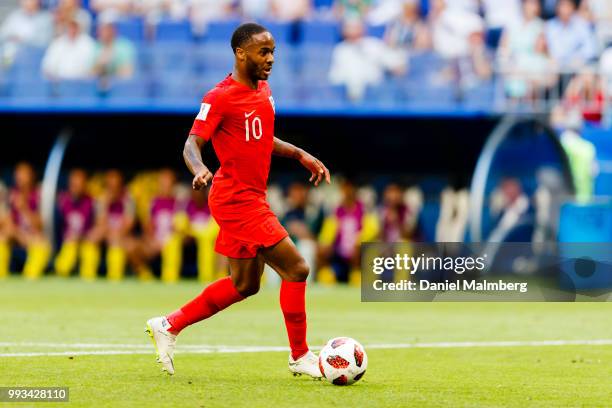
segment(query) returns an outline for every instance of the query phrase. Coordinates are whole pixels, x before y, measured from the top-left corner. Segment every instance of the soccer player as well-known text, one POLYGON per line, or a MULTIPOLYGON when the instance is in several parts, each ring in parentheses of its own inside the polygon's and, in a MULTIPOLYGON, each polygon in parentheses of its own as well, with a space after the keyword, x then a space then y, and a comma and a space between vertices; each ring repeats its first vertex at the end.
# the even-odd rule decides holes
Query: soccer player
POLYGON ((271 266, 281 277, 280 302, 290 343, 289 370, 296 375, 305 374, 315 378, 321 377, 316 355, 309 350, 306 340, 305 290, 309 268, 266 201, 266 187, 272 155, 297 159, 311 174, 310 181, 317 185, 324 179, 330 184, 329 172, 322 162, 303 150, 274 137, 274 103, 267 81, 274 62, 275 42, 270 32, 259 24, 247 23, 238 27, 232 35, 231 45, 235 55, 234 71, 205 95, 184 149, 185 162, 194 176, 193 189, 201 189, 213 181, 209 197, 210 210, 220 228, 215 247, 217 252, 229 258, 230 276, 210 284, 199 296, 169 315, 150 319, 147 323, 147 333, 151 336, 164 369, 170 374, 174 373, 173 355, 177 336, 185 327, 210 317, 225 308, 258 292, 264 264, 271 266), (202 161, 201 150, 203 145, 211 139, 221 165, 214 177, 202 161))

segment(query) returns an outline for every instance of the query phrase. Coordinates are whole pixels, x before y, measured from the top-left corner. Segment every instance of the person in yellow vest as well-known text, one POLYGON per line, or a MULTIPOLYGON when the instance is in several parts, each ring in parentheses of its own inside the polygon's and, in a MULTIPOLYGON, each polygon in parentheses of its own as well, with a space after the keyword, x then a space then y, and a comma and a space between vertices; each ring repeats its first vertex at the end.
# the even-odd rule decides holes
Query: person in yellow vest
POLYGON ((8 206, 8 195, 4 184, 0 183, 0 279, 6 278, 9 274, 10 252, 10 247, 8 243, 9 239, 9 232, 10 214, 8 206))
POLYGON ((318 280, 323 283, 332 283, 336 281, 356 284, 360 283, 360 243, 376 239, 379 229, 379 222, 376 214, 367 211, 366 207, 357 197, 356 186, 349 180, 344 180, 341 185, 342 200, 340 204, 330 216, 326 217, 319 235, 319 254, 318 258, 319 272, 318 280))
POLYGON ((87 192, 87 173, 82 169, 74 169, 69 173, 68 186, 67 191, 61 192, 58 198, 58 210, 61 220, 61 224, 62 244, 54 262, 55 272, 60 276, 69 276, 75 268, 78 261, 79 249, 83 240, 93 227, 95 216, 95 206, 93 198, 87 192))
POLYGON ((185 206, 183 213, 185 229, 187 234, 188 239, 192 239, 195 243, 197 251, 197 262, 198 276, 201 281, 209 282, 228 274, 228 263, 226 257, 215 253, 214 248, 215 243, 219 230, 218 226, 212 217, 210 211, 208 204, 208 189, 192 190, 191 195, 185 206))
MULTIPOLYGON (((124 277, 126 268, 128 250, 134 241, 131 236, 135 223, 135 209, 133 201, 126 190, 122 173, 117 170, 109 170, 104 177, 104 191, 97 204, 95 225, 88 235, 82 246, 82 251, 80 274, 85 279, 93 279, 97 276, 100 259, 100 244, 107 244, 106 256, 107 278, 111 280, 119 280, 124 277)), ((139 278, 146 279, 151 278, 150 271, 145 268, 136 271, 139 278)))
POLYGON ((176 195, 176 176, 173 170, 167 168, 161 170, 158 175, 158 183, 157 194, 150 203, 149 215, 143 224, 143 236, 139 239, 133 238, 128 240, 128 257, 133 268, 142 276, 152 274, 148 264, 156 258, 161 256, 161 280, 170 283, 179 280, 182 263, 183 236, 175 226, 179 205, 176 195))
POLYGON ((22 162, 15 165, 14 176, 15 186, 9 191, 9 213, 3 222, 4 238, 0 237, 0 276, 6 276, 9 272, 11 250, 10 246, 12 242, 28 251, 23 271, 24 278, 35 279, 41 276, 46 270, 51 254, 51 247, 44 235, 40 210, 40 192, 36 182, 36 177, 34 169, 29 163, 22 162))

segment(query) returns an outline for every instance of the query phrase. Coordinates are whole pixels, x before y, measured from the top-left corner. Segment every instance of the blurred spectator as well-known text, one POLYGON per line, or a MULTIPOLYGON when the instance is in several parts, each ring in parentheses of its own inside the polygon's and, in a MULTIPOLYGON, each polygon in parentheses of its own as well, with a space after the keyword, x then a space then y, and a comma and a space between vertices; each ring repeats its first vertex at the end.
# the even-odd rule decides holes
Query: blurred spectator
POLYGON ((87 192, 87 175, 85 171, 81 169, 75 169, 70 172, 68 179, 68 190, 60 193, 58 199, 58 205, 62 223, 62 241, 79 241, 90 231, 93 226, 94 218, 94 203, 92 198, 87 192))
POLYGON ((26 45, 40 47, 47 45, 52 36, 52 20, 49 13, 40 9, 39 0, 21 0, 19 9, 12 11, 3 22, 0 28, 0 43, 12 43, 16 45, 26 45))
POLYGON ((133 44, 128 40, 117 36, 114 20, 101 16, 98 28, 98 39, 95 50, 94 63, 93 70, 95 75, 101 77, 116 77, 124 79, 132 77, 134 73, 135 51, 133 44))
POLYGON ((606 48, 612 41, 612 2, 609 0, 582 0, 580 7, 581 7, 581 12, 585 19, 592 22, 594 24, 597 37, 599 41, 600 48, 606 48))
POLYGON ((10 253, 9 238, 10 240, 10 213, 8 207, 8 200, 6 186, 0 181, 0 279, 7 277, 9 273, 10 253))
POLYGON ((23 271, 24 276, 32 279, 37 278, 44 273, 51 255, 51 249, 43 233, 43 227, 40 212, 40 192, 36 182, 36 177, 33 167, 28 163, 23 162, 16 165, 14 173, 15 187, 10 191, 9 200, 11 216, 9 223, 9 239, 21 247, 27 249, 27 256, 23 271))
POLYGON ((151 203, 149 217, 143 225, 143 236, 139 239, 133 238, 128 239, 127 252, 132 266, 140 277, 153 276, 148 264, 161 254, 161 276, 163 281, 170 282, 178 281, 182 262, 181 258, 182 238, 175 229, 175 218, 178 212, 178 203, 176 197, 176 175, 171 169, 164 169, 159 172, 158 183, 158 193, 151 203))
MULTIPOLYGON (((100 244, 105 243, 107 248, 106 255, 107 277, 112 280, 119 280, 124 276, 127 257, 127 251, 131 243, 131 233, 135 224, 135 207, 133 201, 126 191, 123 176, 118 170, 111 170, 106 173, 104 181, 104 192, 97 205, 95 226, 88 235, 87 239, 82 248, 81 276, 86 279, 94 279, 97 275, 100 259, 100 244)), ((150 276, 143 275, 142 279, 150 276)))
POLYGON ((238 8, 240 13, 243 18, 247 19, 251 19, 255 20, 264 19, 269 16, 271 5, 272 7, 271 0, 238 0, 238 8))
POLYGON ((521 18, 521 4, 522 0, 480 0, 481 3, 486 24, 488 28, 505 28, 510 24, 517 23, 521 18))
POLYGON ((562 70, 576 70, 583 66, 588 62, 596 57, 597 49, 596 42, 593 33, 589 24, 576 13, 576 6, 573 0, 559 0, 556 9, 557 14, 555 18, 547 22, 546 31, 546 39, 551 56, 562 70))
POLYGON ((95 41, 84 31, 75 18, 68 26, 67 32, 54 40, 52 42, 45 54, 42 63, 42 70, 44 75, 50 79, 57 80, 72 80, 89 78, 91 75, 95 52, 95 41))
POLYGON ((40 197, 40 192, 36 184, 36 175, 30 163, 22 162, 16 165, 14 172, 14 178, 15 184, 13 188, 10 192, 9 199, 14 237, 19 244, 25 247, 30 242, 33 237, 42 235, 42 221, 39 213, 40 197))
POLYGON ((294 0, 290 1, 282 0, 271 0, 270 2, 271 12, 275 19, 284 22, 293 22, 302 20, 309 16, 311 12, 312 5, 310 0, 294 0))
POLYGON ((83 33, 90 33, 92 20, 90 13, 82 7, 82 3, 81 0, 59 0, 58 6, 55 10, 55 29, 56 35, 60 36, 69 31, 71 26, 76 19, 83 33))
POLYGON ((464 12, 477 13, 479 12, 479 4, 481 0, 448 0, 447 5, 450 8, 464 12))
POLYGON ((111 11, 123 15, 128 15, 132 10, 132 0, 90 0, 90 8, 97 14, 99 14, 111 11))
POLYGON ((365 18, 371 7, 373 2, 372 0, 336 0, 334 3, 334 11, 339 20, 343 22, 349 20, 361 20, 365 18))
POLYGON ((377 38, 364 36, 364 24, 359 20, 349 20, 344 23, 343 30, 344 40, 335 46, 332 56, 332 60, 329 75, 329 79, 332 84, 346 86, 348 95, 351 100, 359 100, 363 98, 367 86, 379 84, 383 80, 386 70, 397 75, 402 75, 406 68, 406 63, 403 53, 399 53, 387 47, 383 41, 377 38))
POLYGON ((430 40, 427 26, 421 21, 419 7, 417 0, 404 0, 402 6, 402 11, 400 15, 387 25, 384 38, 387 45, 395 49, 399 49, 407 51, 422 50, 430 47, 430 40))
POLYGON ((61 236, 62 234, 62 245, 55 259, 55 270, 58 275, 63 276, 68 276, 76 266, 78 255, 79 245, 93 227, 95 216, 95 208, 93 199, 88 195, 86 190, 87 184, 87 175, 83 169, 75 169, 70 172, 68 183, 68 190, 59 194, 58 201, 58 208, 62 223, 61 236))
POLYGON ((222 20, 230 17, 234 10, 234 0, 187 0, 189 8, 188 9, 188 13, 189 19, 192 25, 192 29, 195 34, 200 36, 205 34, 207 27, 210 22, 222 20))
POLYGON ((539 0, 523 0, 523 10, 521 20, 508 25, 504 31, 498 51, 499 66, 506 78, 506 93, 509 97, 517 99, 535 99, 539 91, 554 84, 556 80, 554 61, 548 56, 544 31, 545 24, 540 18, 540 5, 539 0))
POLYGON ((319 231, 323 220, 322 208, 314 208, 309 211, 308 206, 308 190, 307 185, 297 182, 290 185, 287 192, 287 200, 290 207, 281 221, 296 244, 298 249, 312 270, 316 270, 316 235, 319 231))
POLYGON ((603 81, 604 81, 604 86, 607 91, 607 95, 608 97, 612 96, 612 47, 608 47, 601 55, 599 65, 599 71, 603 81))
POLYGON ((559 127, 566 127, 569 119, 576 117, 580 117, 585 121, 600 123, 601 122, 605 105, 605 90, 604 83, 599 76, 594 68, 588 67, 585 68, 569 82, 561 103, 553 109, 551 116, 551 121, 554 126, 559 127))
POLYGON ((390 243, 405 241, 411 241, 414 234, 414 223, 411 222, 411 209, 403 202, 403 193, 401 187, 394 183, 390 183, 385 189, 383 195, 383 204, 380 212, 381 224, 381 237, 383 242, 390 243))
POLYGON ((148 24, 153 25, 157 24, 161 20, 165 18, 172 20, 181 20, 186 18, 188 14, 188 4, 183 0, 133 0, 133 8, 135 13, 143 16, 148 24))
POLYGON ((215 243, 219 228, 211 215, 208 205, 208 189, 201 190, 191 190, 191 196, 187 203, 185 211, 188 223, 188 236, 195 241, 197 249, 197 265, 199 278, 203 281, 212 281, 218 276, 223 276, 227 275, 227 258, 223 256, 216 256, 214 249, 215 243))
POLYGON ((360 253, 359 246, 362 242, 375 239, 379 231, 378 217, 373 214, 368 214, 363 203, 357 199, 357 193, 356 186, 349 180, 344 180, 341 186, 342 198, 340 204, 324 222, 319 237, 319 280, 325 283, 331 280, 356 282, 359 278, 359 259, 360 253), (334 271, 329 269, 330 264, 334 271))
POLYGON ((509 25, 516 24, 521 20, 521 0, 480 0, 484 10, 484 16, 486 25, 489 30, 493 30, 502 29, 509 26, 509 25))
POLYGON ((429 22, 432 33, 434 50, 441 56, 447 60, 449 65, 442 77, 452 80, 464 87, 469 87, 479 80, 490 78, 492 71, 484 39, 484 22, 480 16, 470 11, 457 7, 448 7, 446 0, 433 0, 429 16, 429 22))
POLYGON ((469 194, 467 190, 456 190, 450 186, 445 188, 440 195, 440 209, 436 225, 435 236, 436 242, 463 242, 465 238, 465 234, 468 220, 469 204, 469 194))
MULTIPOLYGON (((497 219, 497 223, 491 232, 487 240, 491 246, 504 241, 504 240, 515 227, 525 222, 525 218, 530 207, 530 202, 529 198, 523 189, 521 182, 518 178, 503 178, 495 189, 491 195, 489 206, 492 216, 497 219)), ((485 251, 487 254, 488 247, 485 251)))

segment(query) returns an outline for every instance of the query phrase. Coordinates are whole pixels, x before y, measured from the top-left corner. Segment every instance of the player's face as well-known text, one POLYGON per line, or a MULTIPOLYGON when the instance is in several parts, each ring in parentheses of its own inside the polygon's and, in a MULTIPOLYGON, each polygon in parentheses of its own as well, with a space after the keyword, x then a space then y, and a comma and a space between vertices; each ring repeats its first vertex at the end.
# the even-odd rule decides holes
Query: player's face
POLYGON ((118 198, 121 194, 123 189, 123 177, 119 172, 115 171, 111 171, 107 173, 105 181, 106 190, 111 198, 114 199, 118 198))
POLYGON ((167 197, 172 195, 174 189, 175 181, 175 177, 173 172, 167 170, 161 172, 159 176, 159 191, 160 195, 167 197))
POLYGON ((15 183, 18 189, 23 190, 32 188, 34 184, 34 171, 29 165, 25 164, 21 164, 16 167, 14 174, 15 183))
POLYGON ((295 208, 304 207, 306 204, 308 191, 304 185, 295 183, 291 185, 288 191, 288 200, 295 208))
POLYGON ((384 201, 387 205, 392 206, 397 206, 401 204, 402 200, 402 192, 399 186, 392 184, 387 187, 384 193, 384 201))
POLYGON ((251 36, 251 40, 244 48, 244 60, 246 67, 246 71, 250 78, 258 80, 267 80, 271 73, 274 58, 275 44, 274 39, 269 32, 265 32, 251 36))
POLYGON ((86 185, 86 176, 84 172, 80 171, 75 171, 70 174, 69 179, 69 190, 72 196, 80 196, 84 194, 86 185))

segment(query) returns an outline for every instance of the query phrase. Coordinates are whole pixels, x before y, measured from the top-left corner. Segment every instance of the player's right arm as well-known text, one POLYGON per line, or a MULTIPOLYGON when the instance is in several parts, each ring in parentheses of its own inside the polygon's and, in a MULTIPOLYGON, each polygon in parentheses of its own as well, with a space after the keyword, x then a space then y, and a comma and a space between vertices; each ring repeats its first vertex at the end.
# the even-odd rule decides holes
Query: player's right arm
POLYGON ((190 134, 184 146, 183 155, 186 165, 194 176, 192 187, 197 190, 201 189, 204 186, 206 186, 213 176, 209 169, 204 165, 202 157, 201 150, 206 141, 196 135, 190 134))
POLYGON ((200 110, 195 120, 183 150, 183 155, 186 165, 194 176, 192 187, 197 190, 207 185, 212 180, 213 175, 204 163, 202 157, 201 150, 205 143, 211 138, 222 121, 223 113, 221 98, 222 92, 219 88, 215 88, 208 93, 204 98, 201 105, 200 110))

